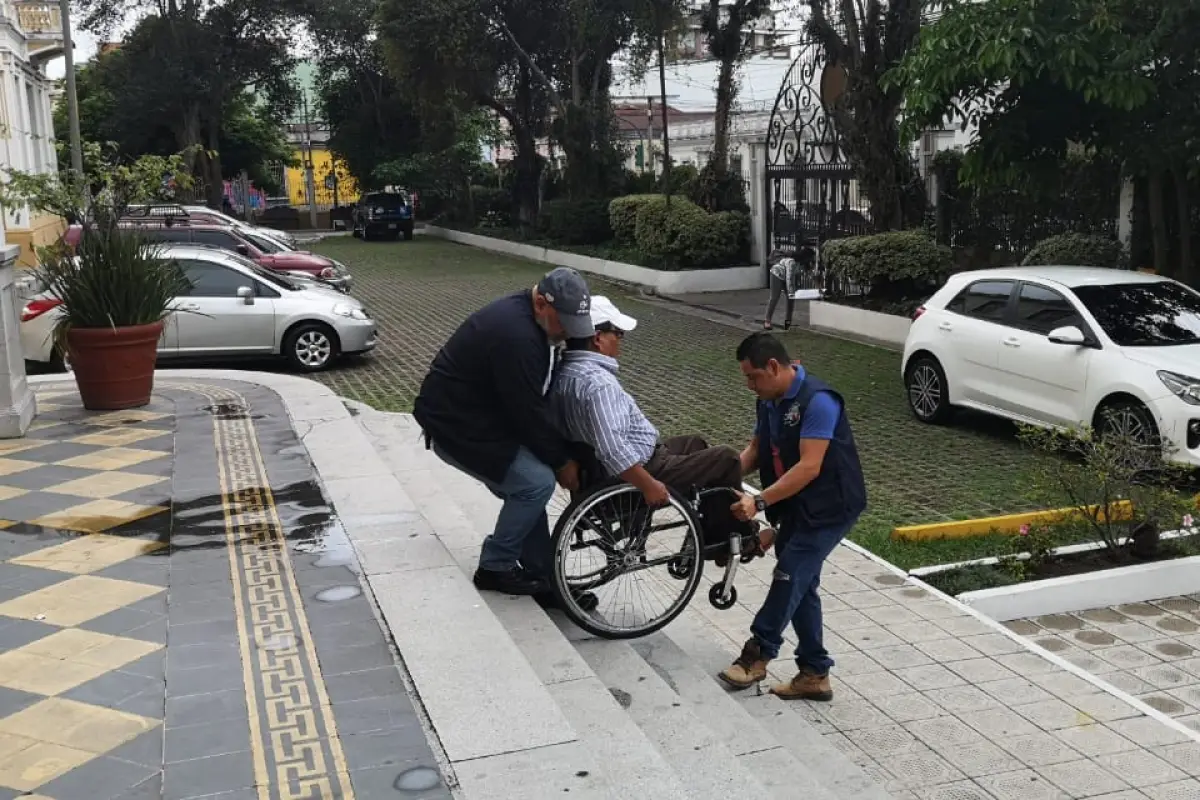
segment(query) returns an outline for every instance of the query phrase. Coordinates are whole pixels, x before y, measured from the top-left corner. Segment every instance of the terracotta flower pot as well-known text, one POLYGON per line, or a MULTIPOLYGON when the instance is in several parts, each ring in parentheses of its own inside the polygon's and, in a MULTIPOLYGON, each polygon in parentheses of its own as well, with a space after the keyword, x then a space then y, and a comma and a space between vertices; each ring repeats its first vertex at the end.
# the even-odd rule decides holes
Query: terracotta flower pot
POLYGON ((152 390, 158 342, 165 323, 160 321, 152 324, 125 327, 88 329, 72 328, 67 331, 67 345, 72 368, 84 407, 89 410, 119 410, 143 406, 149 403, 152 390))

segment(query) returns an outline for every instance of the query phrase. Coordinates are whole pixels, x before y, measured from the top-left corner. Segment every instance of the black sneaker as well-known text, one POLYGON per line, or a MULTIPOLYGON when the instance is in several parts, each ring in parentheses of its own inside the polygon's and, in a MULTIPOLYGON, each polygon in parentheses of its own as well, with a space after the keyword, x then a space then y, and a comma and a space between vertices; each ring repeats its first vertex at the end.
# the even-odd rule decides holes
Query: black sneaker
MULTIPOLYGON (((575 601, 579 608, 588 614, 598 606, 598 599, 594 593, 586 592, 575 593, 575 601)), ((561 609, 561 604, 556 594, 550 591, 533 594, 535 601, 545 609, 561 609)))
POLYGON ((533 595, 547 591, 546 583, 517 568, 505 571, 487 570, 480 568, 474 573, 473 582, 477 589, 485 591, 493 591, 511 595, 524 596, 533 595))

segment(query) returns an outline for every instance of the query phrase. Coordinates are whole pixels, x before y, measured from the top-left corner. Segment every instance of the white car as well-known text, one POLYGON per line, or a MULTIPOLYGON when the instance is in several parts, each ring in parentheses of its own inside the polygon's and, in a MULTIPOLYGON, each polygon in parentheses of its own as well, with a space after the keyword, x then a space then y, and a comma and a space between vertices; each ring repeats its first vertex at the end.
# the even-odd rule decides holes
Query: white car
POLYGON ((909 406, 917 419, 929 423, 943 422, 955 407, 968 408, 1031 424, 1064 428, 1091 426, 1149 440, 1159 434, 1169 443, 1174 460, 1200 467, 1200 293, 1167 278, 1136 272, 1084 267, 1043 266, 966 272, 955 275, 916 313, 905 344, 902 368, 909 406))
MULTIPOLYGON (((160 362, 180 358, 216 358, 279 355, 301 372, 314 372, 331 366, 339 355, 370 352, 377 346, 377 325, 360 301, 314 281, 264 269, 236 253, 204 245, 172 244, 162 246, 162 257, 177 260, 192 285, 190 293, 176 300, 176 311, 168 317, 158 349, 160 362)), ((25 300, 21 315, 21 342, 26 360, 50 367, 61 366, 61 359, 53 346, 53 333, 60 314, 58 300, 37 288, 25 300)))

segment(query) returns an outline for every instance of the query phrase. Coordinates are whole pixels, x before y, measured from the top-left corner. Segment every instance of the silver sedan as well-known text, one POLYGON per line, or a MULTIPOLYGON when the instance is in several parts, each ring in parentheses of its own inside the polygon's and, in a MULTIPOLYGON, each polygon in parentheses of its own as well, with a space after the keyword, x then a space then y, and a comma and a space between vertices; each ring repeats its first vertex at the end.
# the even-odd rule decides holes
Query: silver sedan
MULTIPOLYGON (((174 312, 168 317, 158 348, 160 362, 182 358, 216 358, 275 355, 284 357, 296 371, 315 372, 331 366, 339 355, 370 352, 377 344, 377 324, 359 300, 313 281, 264 269, 240 255, 212 247, 190 244, 163 245, 162 256, 178 261, 192 287, 188 293, 177 298, 174 312)), ((47 365, 62 365, 53 345, 53 331, 60 314, 58 301, 43 290, 27 295, 21 317, 21 340, 26 360, 47 365)))

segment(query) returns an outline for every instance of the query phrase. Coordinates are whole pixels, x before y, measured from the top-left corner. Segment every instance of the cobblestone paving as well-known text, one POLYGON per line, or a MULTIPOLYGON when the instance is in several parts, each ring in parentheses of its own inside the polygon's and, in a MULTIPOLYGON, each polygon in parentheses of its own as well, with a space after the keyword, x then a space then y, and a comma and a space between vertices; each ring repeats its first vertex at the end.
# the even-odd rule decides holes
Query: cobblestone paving
MULTIPOLYGON (((886 350, 794 330, 785 337, 794 354, 846 395, 870 484, 872 507, 858 535, 870 540, 872 549, 904 567, 928 562, 888 542, 887 534, 894 525, 954 518, 977 517, 1024 509, 1022 455, 1009 424, 968 416, 947 428, 922 427, 908 416, 899 379, 899 356, 886 350)), ((326 240, 316 248, 350 265, 357 282, 355 294, 363 299, 381 324, 381 346, 373 356, 317 377, 339 393, 383 410, 408 411, 435 351, 467 314, 499 295, 534 284, 544 270, 542 266, 420 236, 408 243, 363 243, 348 239, 326 240)), ((673 310, 668 302, 648 303, 614 287, 597 284, 593 290, 609 292, 641 323, 626 343, 622 379, 664 434, 701 432, 713 440, 742 446, 753 424, 753 401, 743 384, 732 355, 745 329, 673 310)), ((947 555, 970 555, 970 542, 961 551, 947 555)))
POLYGON ((1042 647, 1093 673, 1162 712, 1178 718, 1190 727, 1200 730, 1200 594, 1065 614, 1045 616, 1007 623, 1009 628, 1032 639, 1042 647))
MULTIPOLYGON (((818 727, 899 800, 1197 800, 1200 796, 1200 744, 1027 649, 1021 638, 1008 636, 883 568, 866 557, 843 547, 834 552, 821 579, 827 644, 834 659, 835 699, 831 704, 800 703, 789 706, 818 727)), ((769 587, 773 560, 756 560, 739 573, 739 603, 724 613, 694 601, 684 613, 701 622, 731 655, 739 652, 751 622, 769 587)), ((786 657, 796 646, 790 630, 782 657, 771 665, 773 677, 790 680, 793 666, 786 657)), ((1164 637, 1143 624, 1152 641, 1164 637)), ((1101 677, 1116 685, 1113 672, 1101 677)))
POLYGON ((86 412, 71 381, 39 385, 39 419, 28 437, 0 442, 0 603, 0 800, 23 796, 71 800, 182 800, 190 798, 353 800, 403 796, 421 800, 450 797, 373 609, 359 586, 356 561, 337 524, 278 396, 246 384, 165 382, 146 409, 105 414, 86 412))

